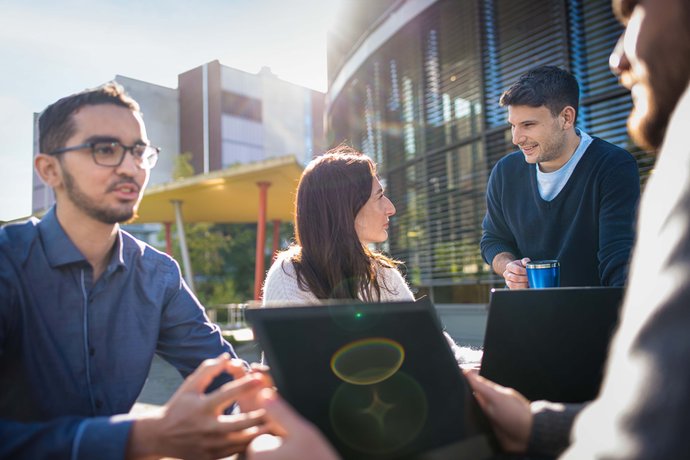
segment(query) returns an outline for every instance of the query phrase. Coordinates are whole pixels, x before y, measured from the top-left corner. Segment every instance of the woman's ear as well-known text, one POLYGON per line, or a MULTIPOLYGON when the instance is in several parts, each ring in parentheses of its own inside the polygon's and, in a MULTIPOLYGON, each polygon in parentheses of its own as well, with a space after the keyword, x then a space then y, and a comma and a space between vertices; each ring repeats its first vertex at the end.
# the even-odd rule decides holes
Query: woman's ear
POLYGON ((34 159, 34 166, 37 173, 45 184, 54 189, 61 184, 62 179, 61 166, 56 156, 39 153, 34 159))

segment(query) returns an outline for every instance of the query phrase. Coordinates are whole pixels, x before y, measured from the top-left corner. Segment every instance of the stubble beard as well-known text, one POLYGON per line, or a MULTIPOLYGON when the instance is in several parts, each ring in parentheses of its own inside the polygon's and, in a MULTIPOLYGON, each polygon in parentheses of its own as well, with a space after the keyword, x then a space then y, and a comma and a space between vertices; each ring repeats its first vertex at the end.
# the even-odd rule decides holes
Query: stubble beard
POLYGON ((538 156, 537 160, 537 164, 552 161, 558 159, 563 153, 566 143, 564 134, 557 138, 552 136, 553 142, 549 142, 548 144, 540 143, 540 149, 542 149, 542 153, 538 156))
POLYGON ((76 207, 97 221, 108 224, 116 224, 129 221, 134 216, 136 204, 128 208, 122 208, 118 209, 106 208, 100 205, 80 190, 73 177, 68 171, 63 168, 63 176, 66 194, 76 207))

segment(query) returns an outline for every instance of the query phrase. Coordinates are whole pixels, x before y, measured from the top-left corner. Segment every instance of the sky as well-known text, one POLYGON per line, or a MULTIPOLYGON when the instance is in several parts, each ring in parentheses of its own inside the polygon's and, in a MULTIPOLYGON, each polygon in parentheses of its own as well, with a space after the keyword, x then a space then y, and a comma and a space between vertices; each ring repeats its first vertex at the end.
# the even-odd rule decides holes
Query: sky
POLYGON ((178 74, 216 59, 223 65, 254 73, 266 65, 281 79, 321 91, 326 91, 326 30, 331 25, 338 0, 59 0, 0 0, 0 202, 0 221, 28 216, 31 211, 31 200, 33 113, 42 111, 47 105, 66 95, 107 82, 120 75, 176 89, 178 74))

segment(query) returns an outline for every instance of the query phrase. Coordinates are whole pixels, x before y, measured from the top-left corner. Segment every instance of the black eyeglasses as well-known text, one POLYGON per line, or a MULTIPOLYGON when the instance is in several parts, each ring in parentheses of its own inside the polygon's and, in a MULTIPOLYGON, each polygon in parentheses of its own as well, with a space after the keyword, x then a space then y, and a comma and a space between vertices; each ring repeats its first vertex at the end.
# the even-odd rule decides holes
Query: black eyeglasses
POLYGON ((116 167, 122 164, 126 153, 129 151, 133 156, 139 167, 143 169, 152 169, 156 164, 160 150, 160 148, 144 144, 136 144, 132 146, 126 146, 116 141, 108 141, 106 142, 90 142, 74 146, 57 149, 48 154, 53 155, 83 149, 90 149, 94 162, 100 166, 116 167))

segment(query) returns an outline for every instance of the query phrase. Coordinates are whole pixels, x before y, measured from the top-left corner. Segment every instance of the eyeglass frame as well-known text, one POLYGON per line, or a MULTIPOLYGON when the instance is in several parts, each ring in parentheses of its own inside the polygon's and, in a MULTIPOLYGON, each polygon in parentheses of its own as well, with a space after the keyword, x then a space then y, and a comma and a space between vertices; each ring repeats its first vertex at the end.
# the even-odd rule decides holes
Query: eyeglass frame
POLYGON ((137 143, 131 146, 127 146, 116 140, 101 140, 88 142, 74 146, 59 148, 48 153, 48 155, 53 155, 90 148, 93 161, 96 165, 115 168, 121 165, 128 151, 138 162, 138 166, 142 169, 152 169, 157 164, 158 156, 161 150, 160 148, 143 143, 137 143), (98 144, 108 144, 112 145, 116 144, 123 148, 123 152, 119 161, 115 164, 100 164, 96 158, 95 146, 98 144), (156 153, 148 157, 155 156, 156 158, 152 166, 148 167, 141 166, 144 164, 144 156, 135 154, 134 149, 138 147, 145 147, 145 151, 148 149, 153 149, 156 153))

